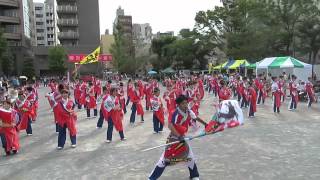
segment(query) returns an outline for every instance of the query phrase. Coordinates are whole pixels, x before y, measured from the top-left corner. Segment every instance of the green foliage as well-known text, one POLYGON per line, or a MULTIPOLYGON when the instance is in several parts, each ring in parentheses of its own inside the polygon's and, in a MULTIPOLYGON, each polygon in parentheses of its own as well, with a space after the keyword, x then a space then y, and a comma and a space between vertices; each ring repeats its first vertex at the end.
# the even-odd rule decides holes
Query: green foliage
POLYGON ((31 58, 26 58, 23 63, 22 75, 26 76, 30 79, 34 77, 35 76, 35 72, 33 63, 33 59, 31 58))
POLYGON ((208 55, 213 49, 216 45, 212 43, 206 39, 194 30, 186 29, 181 29, 178 39, 177 37, 165 36, 158 39, 153 39, 152 44, 152 49, 153 53, 157 54, 158 58, 151 62, 155 70, 159 71, 164 69, 168 67, 175 67, 179 69, 190 69, 194 68, 199 69, 204 69, 207 64, 207 59, 205 59, 205 55, 208 55))
POLYGON ((297 30, 298 31, 298 35, 297 35, 300 41, 298 49, 302 54, 309 54, 309 63, 315 64, 316 60, 316 58, 320 49, 320 9, 317 8, 317 6, 312 6, 308 12, 308 16, 303 17, 303 19, 301 23, 299 23, 297 30))
POLYGON ((59 46, 55 47, 53 47, 49 49, 49 53, 48 57, 49 61, 49 69, 53 72, 55 72, 60 75, 65 73, 67 69, 65 65, 65 60, 67 59, 67 55, 63 47, 59 46))
POLYGON ((8 48, 6 52, 5 51, 3 55, 2 56, 1 61, 1 65, 3 73, 8 77, 10 75, 12 75, 13 67, 13 60, 14 58, 9 48, 8 48))
MULTIPOLYGON (((231 8, 223 7, 216 7, 212 10, 198 12, 195 19, 196 23, 195 29, 202 37, 206 37, 207 41, 213 43, 229 57, 236 59, 242 59, 259 60, 265 57, 272 56, 290 55, 293 56, 297 50, 302 50, 302 48, 297 48, 304 46, 304 39, 316 39, 311 32, 303 32, 298 28, 304 26, 305 21, 310 21, 309 17, 315 17, 319 18, 319 14, 315 15, 319 9, 316 3, 319 3, 318 0, 278 0, 274 1, 254 0, 236 0, 231 8), (304 34, 303 40, 300 34, 304 34)), ((316 24, 318 23, 314 20, 308 24, 316 24)))
POLYGON ((116 28, 116 32, 114 32, 115 42, 111 45, 111 49, 110 49, 112 56, 113 54, 113 59, 112 63, 114 68, 115 69, 120 73, 124 73, 135 74, 137 70, 141 68, 142 66, 141 62, 136 59, 133 55, 133 51, 132 42, 129 42, 129 39, 125 37, 125 36, 120 25, 119 24, 116 28))

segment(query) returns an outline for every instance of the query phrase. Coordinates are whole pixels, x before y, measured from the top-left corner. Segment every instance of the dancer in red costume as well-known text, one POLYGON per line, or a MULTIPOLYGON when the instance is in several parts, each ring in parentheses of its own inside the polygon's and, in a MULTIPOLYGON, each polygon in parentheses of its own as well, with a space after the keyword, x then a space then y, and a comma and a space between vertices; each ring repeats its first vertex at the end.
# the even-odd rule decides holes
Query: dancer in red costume
POLYGON ((274 113, 280 113, 281 102, 281 98, 282 92, 279 86, 277 79, 277 77, 274 77, 272 78, 273 82, 271 88, 271 89, 273 96, 273 105, 274 103, 273 107, 274 113))
POLYGON ((203 124, 207 124, 203 120, 197 117, 192 111, 188 109, 188 102, 186 97, 182 95, 177 98, 176 102, 178 106, 172 117, 168 126, 171 132, 168 138, 167 143, 171 142, 181 140, 181 143, 179 143, 166 147, 165 151, 161 156, 155 168, 149 177, 149 180, 156 180, 160 177, 167 166, 175 164, 179 162, 186 162, 189 170, 190 175, 190 179, 195 180, 199 180, 199 173, 196 165, 194 156, 191 149, 186 141, 183 141, 186 134, 188 130, 191 120, 195 120, 203 124))
POLYGON ((308 99, 308 108, 310 108, 313 102, 316 102, 315 94, 312 82, 311 83, 312 79, 313 78, 309 77, 305 84, 305 89, 307 93, 308 99))
POLYGON ((141 98, 142 100, 143 95, 141 95, 141 89, 139 87, 138 83, 135 83, 134 86, 134 88, 130 97, 131 98, 132 106, 131 108, 132 112, 130 118, 130 123, 133 124, 135 123, 135 119, 136 113, 139 115, 141 115, 141 123, 145 122, 144 121, 144 113, 143 108, 141 102, 141 98))
POLYGON ((151 103, 153 114, 153 127, 154 133, 159 133, 163 131, 164 121, 164 112, 163 105, 162 101, 160 97, 160 90, 159 88, 155 88, 153 92, 154 95, 151 99, 151 103))
POLYGON ((249 81, 249 86, 247 91, 248 91, 249 107, 248 114, 249 112, 249 117, 254 117, 256 110, 257 112, 256 105, 257 96, 256 94, 256 90, 254 89, 252 81, 249 81))
POLYGON ((231 90, 228 88, 223 80, 220 81, 221 89, 219 91, 219 102, 223 101, 224 100, 229 100, 231 96, 231 90))
POLYGON ((97 117, 97 104, 95 95, 96 95, 95 91, 95 87, 94 87, 92 82, 89 82, 89 86, 86 93, 86 104, 87 114, 87 118, 90 118, 90 112, 92 108, 94 110, 94 114, 93 117, 97 117))
POLYGON ((123 112, 121 107, 120 100, 117 95, 118 91, 117 88, 113 87, 110 90, 110 94, 106 100, 104 104, 104 106, 107 112, 107 117, 105 117, 108 122, 107 137, 107 138, 106 142, 109 143, 112 141, 112 137, 113 127, 118 131, 121 139, 121 141, 126 140, 126 138, 124 137, 122 121, 123 119, 123 112))
POLYGON ((296 81, 296 79, 297 79, 295 75, 292 75, 291 77, 291 81, 289 83, 290 93, 291 97, 291 101, 290 101, 288 109, 291 111, 296 109, 297 108, 298 100, 298 93, 297 89, 298 85, 296 81))
POLYGON ((77 131, 76 126, 77 116, 75 112, 74 111, 75 103, 70 99, 69 95, 69 91, 65 89, 64 88, 61 92, 62 96, 60 103, 55 102, 54 106, 58 106, 59 108, 58 109, 60 117, 58 122, 59 128, 58 142, 58 146, 57 149, 59 150, 63 149, 65 144, 66 138, 66 130, 68 129, 70 136, 71 143, 71 147, 74 148, 76 147, 76 137, 77 131))
POLYGON ((11 154, 11 153, 16 154, 19 150, 20 149, 19 136, 18 129, 16 125, 18 123, 19 119, 18 113, 12 107, 13 100, 8 97, 7 97, 5 101, 3 103, 3 107, 0 108, 0 126, 1 140, 5 151, 7 156, 11 154))
POLYGON ((15 107, 20 116, 19 130, 26 130, 27 135, 30 136, 32 135, 32 122, 31 111, 32 111, 31 107, 31 103, 27 100, 23 91, 19 91, 18 94, 18 98, 15 103, 15 107))
POLYGON ((55 92, 51 93, 49 93, 45 96, 48 98, 49 102, 50 105, 53 110, 54 116, 54 121, 56 125, 56 133, 59 133, 59 129, 58 122, 59 122, 61 117, 60 116, 60 112, 59 110, 60 106, 55 106, 55 103, 60 103, 62 98, 61 93, 63 89, 65 89, 64 85, 63 84, 59 84, 58 88, 55 92))

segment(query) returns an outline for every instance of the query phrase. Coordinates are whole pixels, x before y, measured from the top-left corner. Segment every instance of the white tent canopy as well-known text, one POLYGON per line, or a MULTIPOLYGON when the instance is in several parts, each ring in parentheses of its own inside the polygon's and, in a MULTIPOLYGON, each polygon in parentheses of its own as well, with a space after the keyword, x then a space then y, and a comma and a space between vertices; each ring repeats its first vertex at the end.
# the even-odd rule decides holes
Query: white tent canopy
POLYGON ((274 76, 278 76, 285 72, 288 74, 297 76, 298 79, 306 81, 312 74, 312 65, 302 62, 294 58, 290 57, 270 57, 264 59, 258 63, 256 68, 258 75, 258 72, 265 71, 268 73, 270 73, 274 76))

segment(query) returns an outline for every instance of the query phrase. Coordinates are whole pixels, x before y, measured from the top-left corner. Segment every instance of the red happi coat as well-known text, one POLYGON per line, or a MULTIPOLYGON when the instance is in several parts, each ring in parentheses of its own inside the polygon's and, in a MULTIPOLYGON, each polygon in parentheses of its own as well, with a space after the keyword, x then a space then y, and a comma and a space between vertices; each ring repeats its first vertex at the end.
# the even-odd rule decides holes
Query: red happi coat
POLYGON ((96 94, 97 92, 97 96, 100 96, 102 93, 101 81, 100 80, 96 80, 95 82, 94 89, 96 94))
POLYGON ((138 115, 144 115, 143 106, 142 108, 141 99, 140 91, 136 90, 134 90, 131 97, 131 102, 135 103, 136 104, 137 112, 138 115))
POLYGON ((108 112, 105 108, 105 104, 107 97, 108 99, 109 94, 107 94, 102 97, 102 102, 100 108, 100 109, 102 112, 105 120, 108 120, 108 115, 109 117, 108 112))
POLYGON ((198 81, 198 88, 200 95, 200 99, 203 99, 204 97, 204 87, 203 82, 200 78, 198 81))
POLYGON ((163 126, 164 124, 164 113, 163 104, 161 98, 156 96, 153 96, 151 99, 151 106, 154 114, 160 122, 163 126))
POLYGON ((60 120, 61 119, 60 114, 60 106, 57 105, 61 102, 62 98, 61 94, 57 91, 56 91, 52 94, 51 99, 51 101, 53 105, 53 110, 55 123, 58 123, 60 120))
POLYGON ((193 92, 190 88, 186 88, 184 92, 183 91, 183 95, 187 97, 187 101, 190 102, 193 100, 193 92))
POLYGON ((166 101, 168 113, 168 119, 170 119, 171 115, 172 115, 176 108, 176 103, 175 101, 177 97, 176 92, 177 91, 174 90, 170 91, 166 91, 163 96, 163 99, 166 101))
POLYGON ((35 115, 33 119, 35 121, 37 117, 37 113, 39 105, 39 98, 38 91, 36 86, 34 86, 33 91, 33 92, 35 95, 35 100, 34 105, 35 111, 35 115))
POLYGON ((174 112, 170 121, 178 133, 182 136, 184 136, 188 131, 189 126, 191 123, 192 118, 195 119, 196 117, 196 116, 192 110, 187 110, 187 112, 182 112, 178 107, 175 112, 174 112))
POLYGON ((145 84, 144 89, 144 93, 146 96, 146 107, 151 107, 151 103, 150 99, 152 98, 153 87, 151 83, 147 83, 149 84, 145 84))
POLYGON ((125 104, 125 100, 124 91, 123 87, 120 87, 118 91, 118 96, 120 103, 122 109, 124 109, 126 105, 125 104))
POLYGON ((85 105, 86 103, 86 91, 87 87, 86 83, 83 82, 80 87, 81 93, 81 94, 79 102, 81 105, 85 105))
POLYGON ((6 152, 8 152, 12 150, 19 150, 20 147, 19 140, 18 128, 16 126, 17 120, 18 122, 19 117, 16 111, 15 110, 10 108, 9 110, 4 109, 0 108, 0 122, 1 120, 3 124, 4 123, 12 125, 12 127, 1 127, 1 132, 3 133, 6 140, 6 152))
POLYGON ((293 81, 290 81, 289 85, 290 91, 290 95, 294 96, 294 98, 297 104, 299 99, 297 88, 297 84, 293 81))
POLYGON ((109 121, 111 117, 111 119, 117 131, 123 131, 123 127, 122 122, 124 114, 123 113, 122 108, 120 109, 115 109, 115 107, 119 106, 121 107, 119 98, 118 97, 108 96, 106 100, 105 99, 104 108, 107 113, 108 113, 107 117, 104 118, 108 121, 109 121))
POLYGON ((191 103, 192 107, 190 107, 193 112, 197 115, 199 115, 200 101, 201 96, 199 91, 198 88, 196 89, 194 89, 191 96, 192 97, 192 101, 191 103))
POLYGON ((282 93, 281 89, 280 89, 278 84, 277 82, 273 82, 272 87, 272 89, 273 99, 277 108, 280 108, 281 104, 281 99, 282 93))
POLYGON ((96 109, 97 107, 95 95, 94 87, 92 87, 88 90, 86 100, 87 104, 87 108, 92 109, 96 109))
POLYGON ((59 104, 56 105, 59 106, 59 110, 60 118, 61 118, 58 123, 59 126, 63 127, 66 125, 69 131, 71 136, 75 136, 77 133, 76 125, 77 117, 76 113, 74 111, 75 104, 72 100, 68 99, 67 100, 63 99, 62 99, 59 104))
POLYGON ((251 106, 252 106, 253 110, 253 112, 256 112, 256 107, 257 95, 255 89, 253 87, 249 87, 248 90, 249 101, 251 106))
POLYGON ((305 89, 308 95, 311 100, 316 101, 314 91, 313 84, 309 81, 308 80, 305 84, 305 89))
POLYGON ((133 87, 132 83, 128 83, 127 86, 127 96, 131 98, 133 91, 133 87))
POLYGON ((141 80, 139 80, 138 83, 138 87, 139 93, 141 98, 143 98, 145 94, 144 93, 144 88, 143 84, 141 80))
POLYGON ((227 87, 222 87, 220 90, 218 96, 219 94, 219 101, 228 100, 230 99, 231 95, 231 90, 227 87))
POLYGON ((15 104, 17 112, 20 114, 20 120, 19 127, 18 125, 19 130, 23 130, 27 129, 29 118, 30 120, 32 119, 31 114, 31 105, 29 101, 25 99, 26 100, 20 101, 22 100, 16 100, 16 104, 15 104))
POLYGON ((30 102, 31 108, 30 114, 33 122, 34 121, 36 120, 37 112, 36 114, 37 110, 37 102, 35 93, 32 92, 28 94, 26 98, 26 100, 28 100, 30 102))
POLYGON ((81 93, 80 85, 78 82, 75 86, 74 91, 74 97, 77 103, 80 103, 81 93))

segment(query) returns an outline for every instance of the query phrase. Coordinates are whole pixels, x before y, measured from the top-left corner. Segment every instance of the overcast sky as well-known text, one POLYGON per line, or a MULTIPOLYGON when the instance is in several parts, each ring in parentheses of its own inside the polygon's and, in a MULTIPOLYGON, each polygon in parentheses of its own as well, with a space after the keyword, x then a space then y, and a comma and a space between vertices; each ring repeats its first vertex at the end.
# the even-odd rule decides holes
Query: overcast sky
MULTIPOLYGON (((194 18, 197 12, 201 10, 213 9, 214 6, 221 4, 219 0, 99 0, 100 6, 100 26, 101 34, 105 33, 105 29, 112 31, 112 25, 115 18, 116 13, 116 9, 120 6, 125 10, 125 14, 133 16, 133 23, 149 23, 152 27, 154 33, 158 32, 171 31, 179 32, 180 29, 185 28, 193 28, 195 22, 194 18)), ((33 0, 36 2, 42 2, 45 0, 33 0)))

